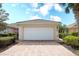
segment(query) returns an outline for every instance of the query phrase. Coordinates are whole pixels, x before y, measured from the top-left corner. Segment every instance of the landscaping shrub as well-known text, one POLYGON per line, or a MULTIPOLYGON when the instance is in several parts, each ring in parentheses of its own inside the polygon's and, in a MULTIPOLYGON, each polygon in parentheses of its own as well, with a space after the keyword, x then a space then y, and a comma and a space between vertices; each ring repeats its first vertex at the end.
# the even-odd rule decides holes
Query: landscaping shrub
POLYGON ((14 37, 15 38, 14 36, 8 36, 6 37, 0 37, 0 46, 5 46, 10 44, 14 42, 12 41, 15 41, 14 37))
POLYGON ((72 32, 71 35, 74 36, 78 36, 78 32, 72 32))
POLYGON ((0 37, 4 37, 9 35, 8 34, 0 34, 0 37))
POLYGON ((6 34, 0 34, 0 37, 11 36, 13 36, 17 34, 15 33, 8 33, 6 34))
POLYGON ((17 34, 14 33, 8 33, 8 36, 13 36, 17 34))
POLYGON ((64 43, 65 43, 72 46, 79 46, 79 37, 73 36, 67 36, 63 39, 64 43))
POLYGON ((59 33, 59 38, 65 38, 63 37, 68 36, 64 33, 59 33))
POLYGON ((72 32, 68 33, 68 35, 74 36, 78 36, 78 32, 72 32))

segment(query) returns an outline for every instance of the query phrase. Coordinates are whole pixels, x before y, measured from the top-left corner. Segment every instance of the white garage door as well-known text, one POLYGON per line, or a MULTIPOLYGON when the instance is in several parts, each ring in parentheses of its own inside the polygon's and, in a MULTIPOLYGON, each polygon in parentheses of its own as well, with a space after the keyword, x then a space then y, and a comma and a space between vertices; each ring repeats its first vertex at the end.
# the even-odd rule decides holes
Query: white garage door
POLYGON ((51 28, 24 28, 24 40, 53 40, 54 39, 53 36, 53 29, 51 28))

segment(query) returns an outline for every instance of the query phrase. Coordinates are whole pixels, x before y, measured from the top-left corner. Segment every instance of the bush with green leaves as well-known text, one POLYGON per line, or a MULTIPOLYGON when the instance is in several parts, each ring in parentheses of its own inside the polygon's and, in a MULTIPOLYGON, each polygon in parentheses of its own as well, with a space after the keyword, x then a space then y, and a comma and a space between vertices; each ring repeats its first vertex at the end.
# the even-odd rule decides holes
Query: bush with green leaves
POLYGON ((6 37, 0 37, 0 46, 5 46, 10 44, 14 42, 15 41, 15 37, 13 36, 8 36, 6 37))
POLYGON ((66 38, 65 36, 63 40, 65 44, 73 46, 79 46, 79 37, 73 36, 66 36, 66 38))
POLYGON ((0 37, 5 37, 9 35, 6 34, 0 34, 0 37))
POLYGON ((16 35, 16 33, 8 33, 8 36, 12 36, 16 35))
POLYGON ((59 38, 65 38, 63 37, 68 36, 64 33, 59 33, 59 38))
POLYGON ((6 34, 0 34, 0 37, 12 36, 15 36, 17 34, 15 33, 8 33, 6 34))
POLYGON ((74 36, 78 36, 78 32, 72 32, 71 35, 74 36))

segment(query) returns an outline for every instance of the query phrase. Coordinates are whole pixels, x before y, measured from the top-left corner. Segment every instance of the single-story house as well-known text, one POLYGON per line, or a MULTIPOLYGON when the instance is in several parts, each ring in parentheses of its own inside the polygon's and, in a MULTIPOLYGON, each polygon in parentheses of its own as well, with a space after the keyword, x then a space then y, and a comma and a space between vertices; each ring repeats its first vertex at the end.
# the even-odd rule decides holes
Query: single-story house
POLYGON ((49 20, 35 19, 33 20, 24 21, 18 22, 16 23, 16 27, 18 27, 19 40, 57 40, 59 36, 58 35, 58 22, 49 20))
POLYGON ((0 30, 0 34, 4 34, 11 33, 18 33, 18 28, 13 27, 9 26, 7 26, 6 29, 5 29, 1 31, 0 30))
POLYGON ((78 27, 76 23, 74 23, 69 25, 68 26, 68 31, 71 32, 78 32, 78 27))

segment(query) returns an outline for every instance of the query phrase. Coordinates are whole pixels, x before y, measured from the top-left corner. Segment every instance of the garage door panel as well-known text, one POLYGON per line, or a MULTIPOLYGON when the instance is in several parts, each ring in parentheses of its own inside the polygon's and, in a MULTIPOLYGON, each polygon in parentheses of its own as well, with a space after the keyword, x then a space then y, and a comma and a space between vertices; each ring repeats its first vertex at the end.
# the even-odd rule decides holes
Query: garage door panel
POLYGON ((51 28, 24 28, 24 40, 53 40, 53 29, 51 28))

